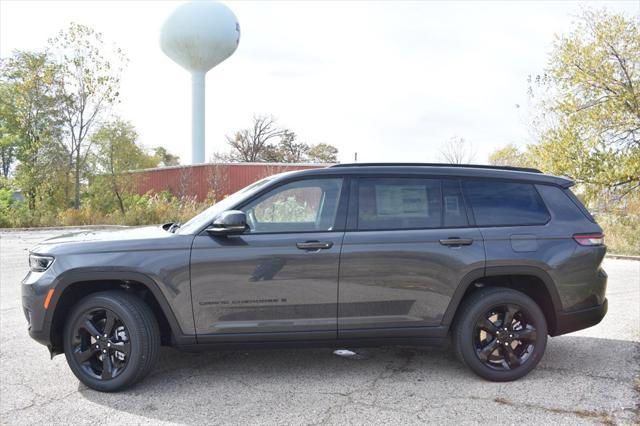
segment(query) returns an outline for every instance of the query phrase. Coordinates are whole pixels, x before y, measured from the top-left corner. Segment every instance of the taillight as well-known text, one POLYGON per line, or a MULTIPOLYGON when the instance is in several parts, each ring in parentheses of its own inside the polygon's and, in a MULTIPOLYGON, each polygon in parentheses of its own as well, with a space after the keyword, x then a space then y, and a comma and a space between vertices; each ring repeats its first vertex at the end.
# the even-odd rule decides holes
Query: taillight
POLYGON ((596 233, 594 234, 575 234, 573 237, 575 241, 579 244, 583 246, 599 246, 604 244, 604 237, 605 237, 603 233, 596 233))

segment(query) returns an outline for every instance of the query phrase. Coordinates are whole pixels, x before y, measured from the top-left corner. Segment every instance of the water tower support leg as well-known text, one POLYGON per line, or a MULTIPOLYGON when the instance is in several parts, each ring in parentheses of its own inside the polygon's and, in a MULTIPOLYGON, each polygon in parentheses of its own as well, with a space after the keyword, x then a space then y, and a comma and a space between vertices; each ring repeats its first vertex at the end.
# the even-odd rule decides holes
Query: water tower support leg
POLYGON ((205 149, 204 141, 205 139, 205 73, 197 72, 192 73, 192 164, 199 164, 204 163, 205 149))

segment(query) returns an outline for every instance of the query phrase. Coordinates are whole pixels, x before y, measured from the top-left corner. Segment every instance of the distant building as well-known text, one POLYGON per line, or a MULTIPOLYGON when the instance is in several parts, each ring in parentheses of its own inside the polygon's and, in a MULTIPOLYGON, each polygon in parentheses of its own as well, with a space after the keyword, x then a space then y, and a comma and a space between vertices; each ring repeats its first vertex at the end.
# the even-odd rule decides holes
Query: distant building
POLYGON ((327 167, 332 164, 286 163, 208 163, 203 164, 154 168, 132 172, 137 193, 141 195, 149 192, 156 193, 167 191, 179 197, 187 196, 194 197, 199 201, 205 200, 210 193, 214 194, 216 199, 221 199, 258 180, 271 175, 289 171, 327 167))

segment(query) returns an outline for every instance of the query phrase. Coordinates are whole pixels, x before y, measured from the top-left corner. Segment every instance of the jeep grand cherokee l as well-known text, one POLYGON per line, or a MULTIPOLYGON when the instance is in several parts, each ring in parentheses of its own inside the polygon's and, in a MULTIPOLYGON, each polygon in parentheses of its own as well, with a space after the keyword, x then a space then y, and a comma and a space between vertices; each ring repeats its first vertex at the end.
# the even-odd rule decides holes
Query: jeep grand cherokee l
POLYGON ((48 347, 52 355, 64 353, 72 371, 86 386, 103 391, 115 391, 134 384, 153 368, 162 344, 187 350, 302 345, 355 347, 385 344, 441 344, 451 339, 457 357, 480 377, 498 382, 521 378, 534 368, 544 353, 548 335, 555 336, 598 324, 607 311, 606 274, 600 266, 605 254, 602 230, 570 190, 572 183, 569 179, 546 175, 532 169, 414 164, 355 164, 286 173, 263 179, 215 204, 183 225, 175 224, 101 232, 84 232, 52 238, 33 248, 29 254, 30 271, 22 283, 23 304, 31 337, 48 347))

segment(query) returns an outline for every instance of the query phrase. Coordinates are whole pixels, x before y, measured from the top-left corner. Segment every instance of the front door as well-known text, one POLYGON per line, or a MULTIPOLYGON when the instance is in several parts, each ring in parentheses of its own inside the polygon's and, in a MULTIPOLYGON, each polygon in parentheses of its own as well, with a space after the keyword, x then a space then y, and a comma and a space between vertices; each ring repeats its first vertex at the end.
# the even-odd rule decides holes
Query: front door
POLYGON ((449 179, 362 177, 353 188, 357 193, 350 207, 350 222, 343 243, 340 273, 339 306, 339 337, 388 337, 425 336, 441 324, 446 310, 457 286, 467 273, 484 268, 485 256, 482 236, 476 227, 470 226, 459 181, 449 179))
POLYGON ((245 234, 222 237, 207 235, 205 231, 194 239, 191 261, 191 280, 196 331, 199 343, 258 340, 319 339, 336 338, 337 321, 338 268, 345 219, 346 197, 342 178, 301 179, 283 184, 260 195, 239 208, 246 213, 249 229, 245 234))

